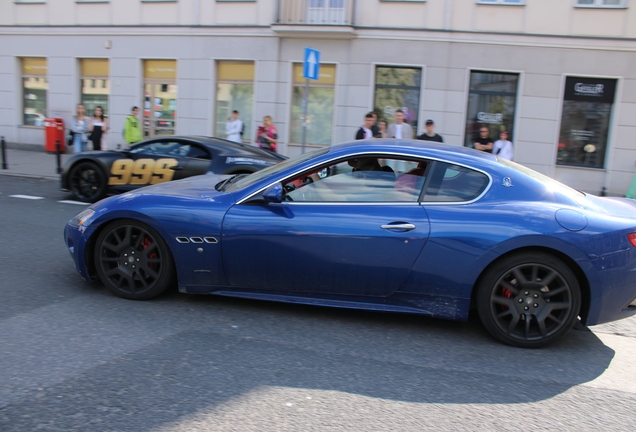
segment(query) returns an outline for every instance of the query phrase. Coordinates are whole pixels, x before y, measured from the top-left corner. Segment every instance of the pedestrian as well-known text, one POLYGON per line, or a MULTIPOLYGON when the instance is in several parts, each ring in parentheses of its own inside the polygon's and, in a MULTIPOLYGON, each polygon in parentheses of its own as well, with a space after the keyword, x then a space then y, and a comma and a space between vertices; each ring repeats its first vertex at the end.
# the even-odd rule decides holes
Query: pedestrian
POLYGON ((276 127, 274 126, 272 117, 268 115, 263 118, 263 125, 258 127, 257 136, 255 141, 258 143, 258 147, 269 151, 276 152, 277 148, 277 140, 278 136, 276 127))
POLYGON ((512 160, 514 156, 514 148, 512 142, 508 140, 509 133, 505 130, 500 131, 500 139, 494 142, 492 152, 499 157, 505 159, 512 160))
POLYGON ((93 116, 90 123, 89 132, 90 132, 89 139, 93 144, 93 150, 101 150, 102 140, 103 135, 107 132, 108 128, 108 124, 107 120, 104 115, 103 108, 100 106, 96 106, 93 111, 93 116))
POLYGON ((479 133, 479 137, 475 140, 474 144, 474 149, 479 150, 490 153, 492 153, 493 145, 493 140, 489 136, 489 130, 486 126, 481 126, 479 133))
POLYGON ((372 113, 368 113, 365 117, 364 125, 360 127, 356 134, 355 138, 356 140, 369 139, 374 137, 372 129, 374 121, 372 113))
POLYGON ((142 140, 142 135, 139 121, 137 117, 139 113, 139 109, 136 105, 131 109, 131 114, 126 118, 124 128, 124 139, 128 146, 142 140))
POLYGON ((428 119, 425 123, 426 132, 417 137, 417 139, 426 141, 430 141, 444 143, 442 136, 441 136, 435 132, 435 124, 432 119, 428 119))
POLYGON ((87 133, 89 126, 89 120, 85 113, 85 108, 83 104, 78 104, 76 107, 76 114, 72 118, 70 126, 71 133, 73 134, 73 147, 76 154, 87 150, 87 133))
POLYGON ((233 109, 231 117, 228 117, 226 124, 226 136, 228 140, 240 143, 242 142, 241 135, 243 128, 243 122, 239 118, 239 112, 233 109))
POLYGON ((373 119, 373 123, 371 128, 372 134, 373 132, 373 137, 378 138, 380 137, 379 132, 378 121, 378 117, 374 110, 368 113, 371 114, 373 119))
POLYGON ((380 138, 387 138, 388 136, 387 129, 388 125, 386 120, 380 120, 378 123, 378 133, 377 137, 380 138))
POLYGON ((389 137, 399 139, 413 139, 413 130, 410 124, 404 122, 404 114, 403 110, 399 109, 395 113, 395 123, 389 125, 387 133, 389 137))

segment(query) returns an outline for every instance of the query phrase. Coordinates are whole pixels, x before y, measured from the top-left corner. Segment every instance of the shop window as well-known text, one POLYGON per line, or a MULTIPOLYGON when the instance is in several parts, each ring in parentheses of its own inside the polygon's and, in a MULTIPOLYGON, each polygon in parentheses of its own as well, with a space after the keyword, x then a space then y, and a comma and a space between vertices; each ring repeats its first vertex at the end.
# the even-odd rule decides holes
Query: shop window
POLYGON ((226 124, 231 115, 232 111, 237 110, 244 125, 244 131, 242 137, 244 141, 248 142, 252 141, 254 83, 255 67, 254 62, 228 61, 219 61, 217 64, 217 83, 215 125, 215 135, 219 137, 226 138, 226 124))
POLYGON ((575 77, 567 77, 566 81, 557 154, 557 164, 597 168, 604 168, 612 109, 614 101, 616 85, 616 80, 575 77))
POLYGON ((626 7, 626 0, 577 0, 576 6, 587 7, 609 7, 607 8, 616 7, 626 7))
POLYGON ((81 88, 81 103, 85 106, 87 115, 92 116, 95 107, 101 106, 106 117, 109 112, 109 93, 110 89, 109 70, 109 63, 108 59, 82 59, 80 62, 81 78, 80 82, 81 88))
MULTIPOLYGON (((320 64, 319 80, 309 80, 309 90, 307 100, 307 124, 306 143, 316 145, 330 145, 332 141, 333 122, 335 99, 335 87, 336 65, 320 64)), ((292 112, 290 134, 290 141, 294 143, 302 143, 303 129, 303 113, 302 104, 306 81, 303 77, 303 63, 294 63, 293 68, 294 78, 292 100, 292 112)))
POLYGON ((22 124, 28 126, 43 126, 47 111, 47 104, 48 82, 47 78, 48 70, 47 59, 41 58, 22 58, 22 75, 23 87, 22 91, 23 97, 23 113, 22 124))
POLYGON ((489 136, 494 142, 499 138, 499 134, 503 129, 509 133, 509 139, 514 142, 514 121, 519 75, 512 73, 489 72, 483 71, 471 71, 464 145, 472 148, 474 143, 479 136, 479 130, 485 127, 489 130, 489 136))
POLYGON ((415 134, 418 130, 418 117, 420 101, 422 69, 420 68, 376 66, 374 101, 374 110, 378 114, 379 120, 385 120, 390 123, 393 122, 395 112, 400 108, 404 113, 404 120, 412 126, 415 134))
POLYGON ((149 138, 159 136, 174 135, 176 130, 177 115, 176 111, 177 107, 177 62, 174 60, 144 60, 144 74, 143 133, 144 138, 149 138))

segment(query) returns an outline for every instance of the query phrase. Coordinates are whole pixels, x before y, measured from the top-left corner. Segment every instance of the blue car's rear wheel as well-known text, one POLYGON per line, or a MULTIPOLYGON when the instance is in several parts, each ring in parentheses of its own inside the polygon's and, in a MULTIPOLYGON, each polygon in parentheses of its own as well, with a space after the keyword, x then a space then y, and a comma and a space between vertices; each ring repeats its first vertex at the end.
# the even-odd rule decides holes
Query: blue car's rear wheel
POLYGON ((105 197, 107 190, 107 180, 106 176, 100 168, 95 163, 87 161, 80 161, 71 168, 69 175, 70 190, 76 198, 84 202, 95 202, 105 197))
POLYGON ((128 299, 141 300, 152 298, 160 294, 173 284, 175 272, 172 257, 166 243, 155 230, 143 223, 132 220, 120 220, 109 225, 98 235, 94 257, 96 269, 99 277, 106 287, 117 295, 128 299))
POLYGON ((580 286, 573 272, 560 260, 552 255, 533 252, 512 255, 494 264, 482 278, 477 295, 477 306, 480 318, 486 328, 494 337, 507 344, 528 348, 537 348, 550 343, 561 337, 571 329, 578 317, 581 303, 580 286))

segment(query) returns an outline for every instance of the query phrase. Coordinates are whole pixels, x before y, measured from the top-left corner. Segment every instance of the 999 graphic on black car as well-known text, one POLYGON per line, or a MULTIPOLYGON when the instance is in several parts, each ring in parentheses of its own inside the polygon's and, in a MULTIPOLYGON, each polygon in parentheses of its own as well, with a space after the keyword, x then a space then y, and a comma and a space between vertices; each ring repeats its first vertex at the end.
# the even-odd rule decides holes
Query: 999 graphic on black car
POLYGON ((218 138, 199 136, 165 136, 140 142, 120 151, 94 151, 75 154, 66 162, 61 177, 61 189, 72 193, 75 198, 84 202, 94 202, 104 198, 108 192, 123 192, 141 187, 208 173, 215 174, 248 174, 280 162, 286 157, 248 145, 233 142, 218 138))

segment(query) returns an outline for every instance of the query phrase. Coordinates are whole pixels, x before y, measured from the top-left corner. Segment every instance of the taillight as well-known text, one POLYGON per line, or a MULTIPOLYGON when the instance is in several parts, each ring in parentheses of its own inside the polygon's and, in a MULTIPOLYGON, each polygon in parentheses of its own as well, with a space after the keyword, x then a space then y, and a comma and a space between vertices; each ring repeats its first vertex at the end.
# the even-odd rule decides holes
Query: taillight
POLYGON ((627 235, 627 239, 629 240, 632 245, 632 246, 636 247, 636 233, 632 233, 627 235))

